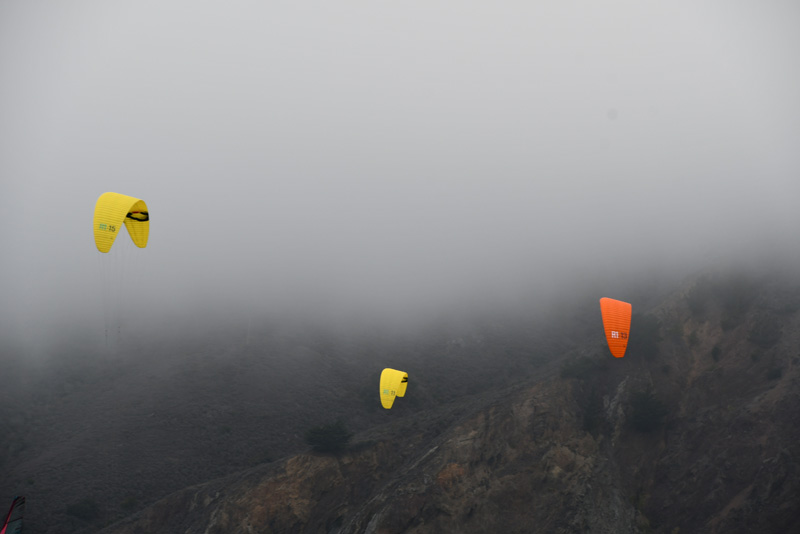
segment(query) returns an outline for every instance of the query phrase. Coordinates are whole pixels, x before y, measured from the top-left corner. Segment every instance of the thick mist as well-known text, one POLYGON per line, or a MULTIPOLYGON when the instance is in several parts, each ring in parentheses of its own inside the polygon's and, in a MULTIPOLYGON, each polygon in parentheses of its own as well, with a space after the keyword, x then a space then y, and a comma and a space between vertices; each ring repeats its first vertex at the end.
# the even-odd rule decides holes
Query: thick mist
POLYGON ((546 301, 570 289, 618 290, 630 279, 659 278, 782 251, 797 251, 800 222, 800 63, 800 8, 791 2, 646 5, 638 2, 559 4, 452 2, 348 5, 238 2, 138 2, 127 5, 85 2, 4 2, 0 8, 0 179, 3 264, 0 279, 0 332, 6 341, 44 354, 78 331, 99 336, 104 329, 104 258, 94 248, 90 226, 95 199, 107 190, 144 198, 152 215, 149 247, 125 253, 136 262, 118 293, 128 320, 160 325, 177 319, 200 324, 222 316, 326 317, 341 320, 416 318, 546 301))

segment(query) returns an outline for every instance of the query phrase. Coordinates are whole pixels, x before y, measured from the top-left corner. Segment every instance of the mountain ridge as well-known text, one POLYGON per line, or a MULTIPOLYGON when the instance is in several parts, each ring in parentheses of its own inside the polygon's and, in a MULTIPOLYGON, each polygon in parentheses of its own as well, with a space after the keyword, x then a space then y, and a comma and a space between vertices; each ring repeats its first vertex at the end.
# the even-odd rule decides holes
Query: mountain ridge
POLYGON ((358 452, 347 452, 338 457, 307 453, 289 457, 249 488, 228 484, 229 497, 208 500, 203 485, 193 491, 208 504, 187 511, 168 499, 103 532, 110 534, 159 531, 248 532, 317 532, 342 533, 535 531, 558 532, 788 532, 800 525, 800 516, 794 506, 800 485, 796 422, 800 397, 798 356, 788 353, 798 340, 798 311, 781 308, 785 288, 762 285, 745 278, 699 278, 637 320, 645 332, 647 319, 660 322, 655 338, 645 345, 650 353, 631 351, 623 362, 611 361, 590 347, 562 365, 560 375, 551 371, 475 401, 472 409, 431 438, 415 433, 375 440, 358 452), (637 399, 650 396, 668 412, 652 429, 636 430, 637 399), (774 317, 776 305, 782 309, 780 336, 762 334, 763 317, 774 317), (698 292, 709 294, 701 311, 694 300, 698 292), (166 523, 160 525, 155 518, 167 516, 166 523), (413 452, 398 447, 398 440, 413 452))

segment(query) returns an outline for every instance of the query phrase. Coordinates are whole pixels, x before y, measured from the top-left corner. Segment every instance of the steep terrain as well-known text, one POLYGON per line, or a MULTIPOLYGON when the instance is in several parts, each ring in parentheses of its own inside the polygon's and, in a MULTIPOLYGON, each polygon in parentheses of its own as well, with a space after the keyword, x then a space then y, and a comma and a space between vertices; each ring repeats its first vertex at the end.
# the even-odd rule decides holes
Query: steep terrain
POLYGON ((27 354, 19 347, 17 360, 4 351, 4 388, 0 388, 0 495, 25 494, 28 498, 27 529, 41 534, 95 531, 179 489, 306 450, 303 435, 308 428, 343 418, 350 429, 358 432, 408 414, 422 412, 461 397, 514 383, 543 365, 544 347, 562 345, 533 320, 517 315, 463 322, 438 320, 423 329, 391 330, 382 325, 349 329, 270 317, 249 321, 223 317, 196 323, 181 317, 167 323, 167 328, 145 332, 123 331, 122 340, 111 354, 98 348, 89 337, 66 337, 54 346, 52 358, 39 368, 25 362, 27 354), (408 369, 412 374, 411 394, 389 414, 381 409, 377 397, 377 378, 385 365, 408 369))
POLYGON ((106 534, 160 532, 666 532, 798 532, 800 381, 800 283, 791 276, 712 273, 695 278, 665 296, 641 291, 631 297, 635 313, 627 357, 615 361, 604 346, 595 297, 566 302, 542 315, 516 313, 429 324, 423 329, 396 331, 376 327, 350 331, 264 320, 243 331, 240 321, 218 321, 211 327, 172 326, 179 336, 153 335, 112 359, 95 355, 79 337, 59 346, 61 361, 48 376, 19 364, 6 366, 7 387, 0 393, 2 495, 28 495, 27 529, 46 534, 105 530, 106 534), (309 427, 341 419, 356 433, 348 450, 338 455, 309 452, 302 436, 309 427), (376 378, 384 365, 409 371, 409 393, 389 412, 379 409, 376 378))
POLYGON ((110 534, 157 532, 327 532, 331 533, 462 532, 726 532, 800 532, 797 498, 800 493, 800 431, 797 426, 800 413, 800 293, 795 281, 760 279, 738 275, 717 275, 698 278, 645 314, 635 316, 628 356, 611 362, 600 346, 578 348, 557 374, 544 367, 516 386, 477 395, 413 415, 360 434, 351 450, 339 456, 305 453, 177 492, 103 532, 110 534))

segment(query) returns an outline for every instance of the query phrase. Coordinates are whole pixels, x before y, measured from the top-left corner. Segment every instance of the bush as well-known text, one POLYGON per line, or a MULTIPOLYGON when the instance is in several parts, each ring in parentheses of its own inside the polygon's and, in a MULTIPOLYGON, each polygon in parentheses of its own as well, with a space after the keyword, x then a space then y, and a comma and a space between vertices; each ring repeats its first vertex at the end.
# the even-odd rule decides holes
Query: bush
POLYGON ((776 368, 772 368, 768 371, 766 376, 768 380, 776 380, 781 378, 782 376, 782 371, 780 368, 774 367, 776 368))
POLYGON ((595 436, 602 432, 605 426, 604 407, 601 395, 596 387, 580 391, 577 397, 578 404, 582 412, 582 426, 583 430, 595 436))
POLYGON ((748 336, 749 341, 762 348, 769 348, 776 344, 780 339, 782 335, 781 327, 773 317, 765 316, 760 316, 751 329, 748 336))
POLYGON ((660 426, 664 417, 668 412, 666 405, 657 399, 650 388, 634 393, 631 398, 631 404, 632 412, 631 423, 634 429, 640 432, 651 432, 660 426))
POLYGON ((314 427, 308 430, 305 435, 305 440, 316 452, 338 452, 344 450, 352 436, 341 419, 332 424, 314 427))

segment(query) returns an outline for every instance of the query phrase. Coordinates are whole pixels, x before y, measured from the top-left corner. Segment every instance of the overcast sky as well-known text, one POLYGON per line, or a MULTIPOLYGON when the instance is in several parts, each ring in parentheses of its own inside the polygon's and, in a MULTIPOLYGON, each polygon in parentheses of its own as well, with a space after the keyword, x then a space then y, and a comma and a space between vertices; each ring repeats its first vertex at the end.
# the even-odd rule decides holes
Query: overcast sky
POLYGON ((800 7, 797 2, 554 2, 401 1, 396 2, 182 1, 0 1, 0 248, 3 252, 0 310, 4 333, 32 324, 92 320, 101 263, 91 235, 92 210, 100 193, 114 191, 145 199, 151 212, 150 244, 134 261, 151 308, 193 309, 224 301, 280 307, 290 301, 328 308, 429 306, 461 296, 510 298, 576 279, 588 272, 621 273, 692 261, 698 265, 770 243, 797 249, 800 211, 800 7))

